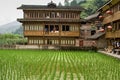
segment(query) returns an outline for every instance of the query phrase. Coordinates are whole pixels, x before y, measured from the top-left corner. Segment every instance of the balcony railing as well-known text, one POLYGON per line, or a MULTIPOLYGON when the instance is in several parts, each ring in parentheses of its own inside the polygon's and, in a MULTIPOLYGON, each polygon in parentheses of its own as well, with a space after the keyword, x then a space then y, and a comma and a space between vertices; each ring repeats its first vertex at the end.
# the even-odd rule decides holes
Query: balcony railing
POLYGON ((117 12, 104 18, 103 23, 104 24, 106 24, 120 19, 120 11, 117 12))
POLYGON ((106 32, 106 36, 104 37, 109 38, 120 38, 120 30, 113 32, 106 32))
POLYGON ((24 35, 27 36, 66 36, 79 37, 79 32, 71 31, 66 31, 62 32, 64 31, 60 32, 50 32, 36 31, 24 31, 24 35))

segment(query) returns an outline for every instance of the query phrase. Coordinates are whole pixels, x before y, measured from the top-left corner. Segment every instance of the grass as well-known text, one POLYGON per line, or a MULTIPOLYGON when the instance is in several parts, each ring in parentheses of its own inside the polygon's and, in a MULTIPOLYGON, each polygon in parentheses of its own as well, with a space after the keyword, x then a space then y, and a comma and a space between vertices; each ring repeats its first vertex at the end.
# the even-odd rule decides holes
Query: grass
POLYGON ((0 50, 0 80, 119 80, 120 78, 120 60, 106 55, 94 52, 75 51, 61 51, 43 50, 0 50))

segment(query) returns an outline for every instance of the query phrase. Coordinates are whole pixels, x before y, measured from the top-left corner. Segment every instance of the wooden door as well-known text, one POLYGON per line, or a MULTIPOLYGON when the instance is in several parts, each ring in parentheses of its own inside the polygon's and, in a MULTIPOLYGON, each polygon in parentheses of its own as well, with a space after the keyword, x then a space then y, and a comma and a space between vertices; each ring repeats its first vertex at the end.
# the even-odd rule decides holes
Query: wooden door
POLYGON ((80 40, 79 42, 79 46, 82 47, 83 47, 83 40, 80 40))

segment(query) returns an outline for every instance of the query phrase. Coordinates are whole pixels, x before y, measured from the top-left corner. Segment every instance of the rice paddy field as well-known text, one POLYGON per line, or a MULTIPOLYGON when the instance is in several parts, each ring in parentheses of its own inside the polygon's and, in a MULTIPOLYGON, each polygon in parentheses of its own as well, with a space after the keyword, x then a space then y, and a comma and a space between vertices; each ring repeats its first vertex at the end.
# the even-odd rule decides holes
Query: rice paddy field
POLYGON ((95 52, 76 51, 63 51, 45 50, 0 50, 0 80, 120 80, 120 60, 106 55, 95 52))

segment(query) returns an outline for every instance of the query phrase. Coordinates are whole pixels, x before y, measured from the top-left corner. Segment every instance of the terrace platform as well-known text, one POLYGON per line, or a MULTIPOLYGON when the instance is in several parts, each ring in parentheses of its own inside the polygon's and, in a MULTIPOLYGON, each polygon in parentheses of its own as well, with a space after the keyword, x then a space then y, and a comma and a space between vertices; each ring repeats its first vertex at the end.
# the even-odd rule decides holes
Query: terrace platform
POLYGON ((120 59, 120 55, 112 53, 107 52, 105 51, 99 50, 98 52, 111 56, 116 58, 120 59))

